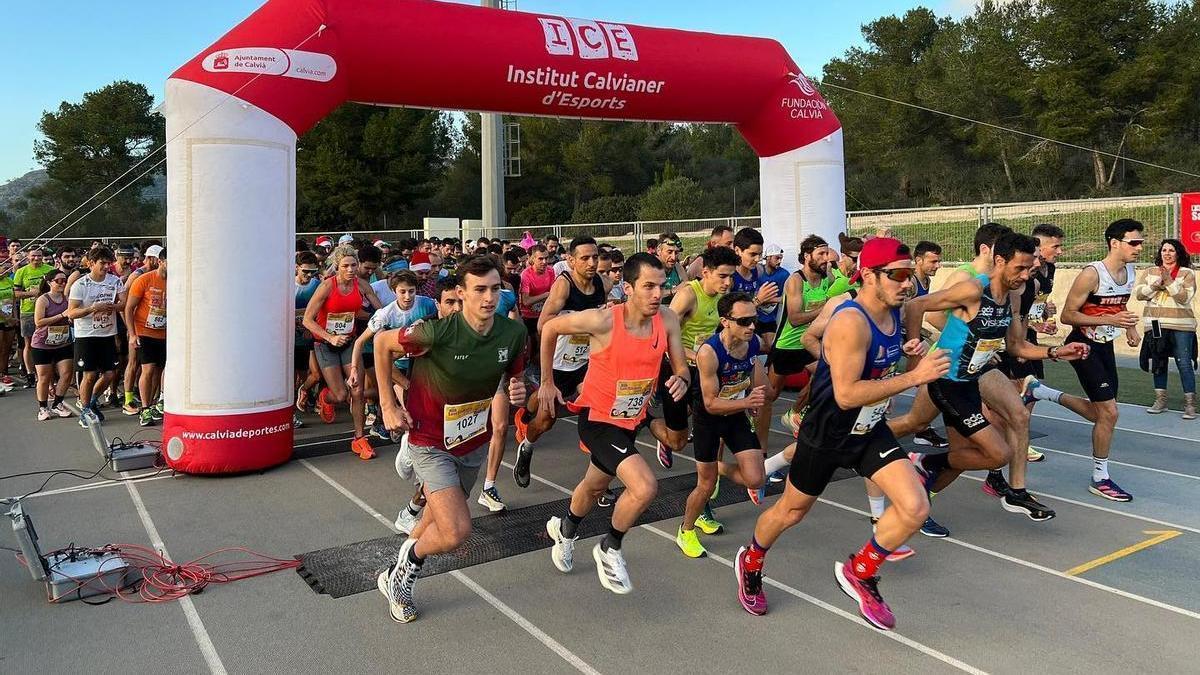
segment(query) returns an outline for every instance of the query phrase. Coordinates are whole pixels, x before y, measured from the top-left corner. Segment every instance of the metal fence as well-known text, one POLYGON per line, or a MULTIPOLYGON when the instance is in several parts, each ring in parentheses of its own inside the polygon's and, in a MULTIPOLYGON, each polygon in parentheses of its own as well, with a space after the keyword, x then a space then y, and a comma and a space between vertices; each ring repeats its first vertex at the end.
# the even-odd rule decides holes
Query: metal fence
MULTIPOLYGON (((1057 225, 1067 232, 1061 262, 1085 262, 1101 258, 1104 254, 1103 230, 1113 220, 1130 217, 1146 225, 1146 237, 1152 242, 1179 235, 1179 194, 1132 197, 1012 203, 847 212, 845 231, 856 236, 890 234, 913 245, 922 240, 934 241, 943 247, 943 257, 948 263, 972 259, 974 231, 983 223, 995 221, 1009 226, 1018 231, 1029 232, 1035 224, 1046 222, 1057 225)), ((462 238, 475 239, 481 236, 519 242, 526 231, 539 240, 550 234, 556 235, 564 244, 575 236, 588 235, 621 248, 627 255, 643 249, 648 241, 669 232, 676 234, 683 241, 685 255, 701 252, 714 226, 725 224, 735 229, 760 226, 760 217, 751 216, 698 219, 571 224, 551 224, 533 227, 472 228, 464 226, 461 231, 462 238)), ((324 233, 336 238, 344 234, 371 241, 381 239, 394 244, 405 238, 423 236, 422 229, 360 230, 346 232, 302 232, 297 235, 310 240, 324 233)), ((94 238, 115 246, 164 236, 151 235, 146 237, 102 237, 56 240, 54 244, 87 247, 94 238)))

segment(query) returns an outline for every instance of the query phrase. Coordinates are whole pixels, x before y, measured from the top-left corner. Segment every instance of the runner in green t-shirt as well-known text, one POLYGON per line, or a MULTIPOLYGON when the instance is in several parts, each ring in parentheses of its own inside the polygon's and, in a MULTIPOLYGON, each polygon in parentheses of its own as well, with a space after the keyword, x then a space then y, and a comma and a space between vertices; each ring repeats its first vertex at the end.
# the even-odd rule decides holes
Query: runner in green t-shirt
POLYGON ((378 382, 390 382, 393 360, 406 355, 412 358, 411 386, 402 405, 390 387, 379 387, 380 403, 385 426, 391 431, 406 431, 396 466, 405 479, 414 473, 423 486, 427 501, 426 514, 400 549, 397 563, 378 577, 379 590, 388 598, 392 619, 402 623, 417 618, 412 592, 416 577, 426 556, 453 551, 471 532, 471 521, 466 499, 486 458, 491 424, 490 405, 499 387, 506 386, 512 406, 523 406, 526 394, 524 382, 526 329, 523 324, 494 314, 502 286, 500 266, 490 256, 477 256, 457 266, 457 293, 462 300, 462 311, 452 316, 402 329, 383 331, 374 338, 374 362, 378 382))
POLYGON ((34 307, 42 280, 54 267, 44 263, 44 251, 39 247, 34 247, 28 251, 28 264, 16 270, 13 279, 15 298, 20 299, 20 334, 26 340, 22 356, 28 375, 27 387, 34 387, 36 380, 35 369, 32 360, 31 338, 36 329, 34 322, 34 307))

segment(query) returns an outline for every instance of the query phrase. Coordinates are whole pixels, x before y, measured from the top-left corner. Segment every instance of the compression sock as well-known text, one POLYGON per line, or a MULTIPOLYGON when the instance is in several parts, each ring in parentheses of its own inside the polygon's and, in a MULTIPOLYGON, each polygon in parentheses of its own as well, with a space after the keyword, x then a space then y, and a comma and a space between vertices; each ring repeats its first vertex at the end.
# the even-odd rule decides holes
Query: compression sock
POLYGON ((610 526, 610 530, 601 543, 601 549, 606 552, 610 550, 620 550, 625 533, 610 526))
POLYGON ((878 544, 873 536, 851 559, 851 574, 858 578, 864 580, 876 576, 879 567, 891 552, 878 544))
POLYGON ((1038 400, 1044 400, 1059 403, 1063 393, 1062 391, 1055 389, 1043 383, 1039 382, 1038 386, 1032 388, 1031 393, 1034 398, 1038 400))
POLYGON ((561 532, 564 538, 573 539, 576 537, 577 529, 579 525, 583 520, 583 516, 577 516, 568 509, 566 517, 561 524, 561 532))

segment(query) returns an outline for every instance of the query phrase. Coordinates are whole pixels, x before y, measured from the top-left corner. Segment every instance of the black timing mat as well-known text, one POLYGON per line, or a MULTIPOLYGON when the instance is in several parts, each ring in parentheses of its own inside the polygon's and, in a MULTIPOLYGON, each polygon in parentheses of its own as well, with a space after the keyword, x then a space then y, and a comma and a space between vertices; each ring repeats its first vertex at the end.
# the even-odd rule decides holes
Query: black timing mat
MULTIPOLYGON (((430 557, 421 570, 422 578, 552 547, 552 542, 545 531, 545 523, 552 516, 565 514, 570 499, 562 499, 477 517, 472 522, 472 532, 465 543, 452 553, 430 557)), ((295 555, 302 563, 297 572, 316 592, 337 598, 375 589, 377 574, 395 562, 399 548, 405 539, 405 535, 392 535, 357 543, 295 555)), ((661 479, 656 499, 639 520, 638 524, 677 519, 682 516, 687 496, 695 486, 695 473, 661 479)), ((610 510, 596 507, 578 527, 579 538, 598 536, 608 532, 610 510)), ((720 492, 713 505, 720 507, 749 501, 746 489, 722 478, 720 492)), ((849 478, 857 474, 847 470, 838 470, 833 480, 849 478)), ((768 486, 768 495, 776 495, 782 492, 784 483, 768 486)))

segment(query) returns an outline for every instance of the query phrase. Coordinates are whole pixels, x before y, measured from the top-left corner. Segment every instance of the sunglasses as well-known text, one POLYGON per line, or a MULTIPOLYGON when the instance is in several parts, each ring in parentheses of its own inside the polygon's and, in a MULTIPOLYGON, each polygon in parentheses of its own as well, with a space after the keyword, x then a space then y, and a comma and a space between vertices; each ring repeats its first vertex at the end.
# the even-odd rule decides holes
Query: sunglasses
POLYGON ((756 320, 756 316, 749 316, 745 317, 724 317, 725 319, 734 323, 743 328, 753 326, 756 320))
POLYGON ((915 272, 914 268, 896 268, 892 269, 876 268, 871 270, 877 274, 886 276, 891 280, 898 283, 902 283, 912 278, 915 272))
POLYGON ((308 269, 302 268, 299 270, 301 274, 310 276, 318 274, 320 270, 314 269, 308 269))
POLYGON ((1123 238, 1122 242, 1134 247, 1143 245, 1146 239, 1136 239, 1124 240, 1123 238))

